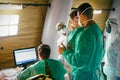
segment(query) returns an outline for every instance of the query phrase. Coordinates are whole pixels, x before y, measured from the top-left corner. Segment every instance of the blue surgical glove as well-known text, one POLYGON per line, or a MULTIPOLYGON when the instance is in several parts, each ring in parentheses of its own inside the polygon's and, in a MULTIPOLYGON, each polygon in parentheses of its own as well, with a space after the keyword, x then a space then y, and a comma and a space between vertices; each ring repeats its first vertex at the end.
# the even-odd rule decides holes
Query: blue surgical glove
POLYGON ((116 80, 120 80, 120 77, 116 77, 116 80))

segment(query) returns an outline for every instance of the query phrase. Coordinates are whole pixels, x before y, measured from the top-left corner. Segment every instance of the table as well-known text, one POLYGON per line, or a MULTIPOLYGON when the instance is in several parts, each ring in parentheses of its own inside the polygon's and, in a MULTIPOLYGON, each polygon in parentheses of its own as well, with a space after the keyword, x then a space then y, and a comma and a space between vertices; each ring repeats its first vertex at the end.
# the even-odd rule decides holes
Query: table
POLYGON ((17 80, 17 74, 24 69, 22 68, 24 67, 17 67, 15 68, 9 68, 0 70, 0 80, 17 80))

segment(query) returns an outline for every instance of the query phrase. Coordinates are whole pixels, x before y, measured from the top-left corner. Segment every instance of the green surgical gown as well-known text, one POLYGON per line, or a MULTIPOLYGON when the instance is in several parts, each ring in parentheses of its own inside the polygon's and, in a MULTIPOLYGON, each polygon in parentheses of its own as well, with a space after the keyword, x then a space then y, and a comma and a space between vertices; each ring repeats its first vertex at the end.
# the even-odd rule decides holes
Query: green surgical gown
POLYGON ((67 45, 71 47, 72 50, 75 50, 75 41, 76 35, 84 29, 83 27, 78 27, 80 28, 77 28, 71 31, 69 34, 66 42, 66 47, 67 45))
MULTIPOLYGON (((45 74, 46 73, 45 70, 45 60, 41 60, 39 61, 34 64, 30 66, 26 69, 23 71, 19 73, 17 77, 18 77, 18 79, 22 80, 26 80, 28 78, 32 76, 34 76, 38 74, 42 74, 40 73, 45 74)), ((46 61, 47 61, 51 72, 52 76, 55 80, 64 80, 64 75, 66 72, 66 71, 63 66, 59 61, 51 59, 47 59, 46 61)))
POLYGON ((73 43, 71 42, 75 43, 73 45, 71 44, 71 49, 67 49, 63 51, 63 54, 62 54, 65 59, 72 65, 72 72, 71 72, 73 76, 73 80, 98 80, 98 78, 97 71, 100 65, 100 63, 103 57, 103 41, 102 32, 97 24, 92 24, 88 26, 88 27, 81 30, 78 27, 75 32, 76 32, 76 33, 72 35, 72 34, 68 36, 68 40, 67 40, 68 42, 67 43, 73 43), (72 38, 69 36, 74 36, 73 39, 69 39, 72 38))

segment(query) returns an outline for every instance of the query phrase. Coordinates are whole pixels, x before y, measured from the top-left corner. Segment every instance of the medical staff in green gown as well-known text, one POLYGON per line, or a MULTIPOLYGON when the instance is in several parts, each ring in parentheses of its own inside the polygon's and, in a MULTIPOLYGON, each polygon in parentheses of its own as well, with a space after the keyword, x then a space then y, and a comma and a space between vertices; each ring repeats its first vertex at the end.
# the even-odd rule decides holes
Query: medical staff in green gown
POLYGON ((69 47, 73 50, 75 50, 75 40, 77 33, 83 30, 84 28, 81 26, 80 26, 77 14, 77 10, 76 12, 75 10, 71 12, 70 15, 70 20, 72 23, 71 27, 70 25, 71 29, 71 30, 68 36, 66 41, 66 45, 64 46, 69 47), (71 47, 71 45, 72 45, 72 46, 71 47))
POLYGON ((93 14, 93 10, 92 6, 88 3, 83 3, 77 8, 79 17, 79 19, 84 28, 83 29, 77 28, 75 32, 76 33, 72 35, 72 32, 68 37, 68 41, 71 41, 66 43, 72 47, 65 47, 63 44, 63 47, 59 47, 58 50, 61 55, 72 65, 72 70, 71 75, 72 73, 73 80, 103 80, 105 79, 101 77, 102 74, 100 70, 100 64, 102 59, 104 55, 103 50, 103 39, 102 32, 99 27, 95 22, 96 21, 92 20, 93 14), (70 39, 71 37, 69 36, 73 36, 72 39, 70 39), (74 44, 71 43, 74 42, 74 44))
POLYGON ((38 48, 38 52, 41 59, 41 60, 30 66, 26 69, 18 74, 17 78, 19 79, 17 80, 25 80, 30 77, 34 76, 38 74, 46 74, 45 63, 46 62, 47 62, 50 69, 51 74, 54 79, 55 80, 64 80, 64 75, 66 72, 66 71, 61 63, 62 62, 60 62, 56 60, 50 59, 48 58, 50 54, 50 47, 48 45, 44 44, 40 45, 38 48))

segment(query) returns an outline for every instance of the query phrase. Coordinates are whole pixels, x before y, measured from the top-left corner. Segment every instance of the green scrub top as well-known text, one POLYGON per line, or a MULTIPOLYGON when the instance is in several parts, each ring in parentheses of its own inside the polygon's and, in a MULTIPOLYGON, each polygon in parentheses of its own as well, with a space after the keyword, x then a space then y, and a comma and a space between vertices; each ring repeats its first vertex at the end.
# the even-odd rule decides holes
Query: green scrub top
POLYGON ((77 28, 71 31, 68 36, 67 38, 66 45, 67 47, 67 45, 71 47, 72 50, 75 50, 75 41, 76 35, 84 29, 83 27, 78 27, 80 28, 77 28))
MULTIPOLYGON (((19 80, 25 80, 30 77, 34 76, 38 74, 42 74, 40 73, 45 74, 46 73, 45 70, 45 60, 41 60, 39 61, 34 64, 30 66, 26 69, 18 74, 18 76, 17 76, 19 80)), ((59 61, 51 59, 47 59, 46 62, 48 62, 49 67, 53 78, 56 80, 64 80, 64 75, 66 72, 65 68, 63 66, 59 61)))
MULTIPOLYGON (((90 25, 86 28, 82 29, 84 30, 79 31, 79 27, 76 31, 77 33, 75 35, 76 37, 73 39, 70 40, 76 43, 74 45, 70 45, 76 50, 71 49, 67 49, 63 51, 63 54, 62 54, 65 59, 72 65, 72 70, 73 80, 98 80, 97 71, 98 67, 99 68, 101 60, 102 60, 103 56, 103 41, 102 32, 97 24, 92 24, 90 25)), ((68 37, 68 41, 69 39, 71 37, 68 37)), ((72 35, 74 36, 74 34, 72 35)))

